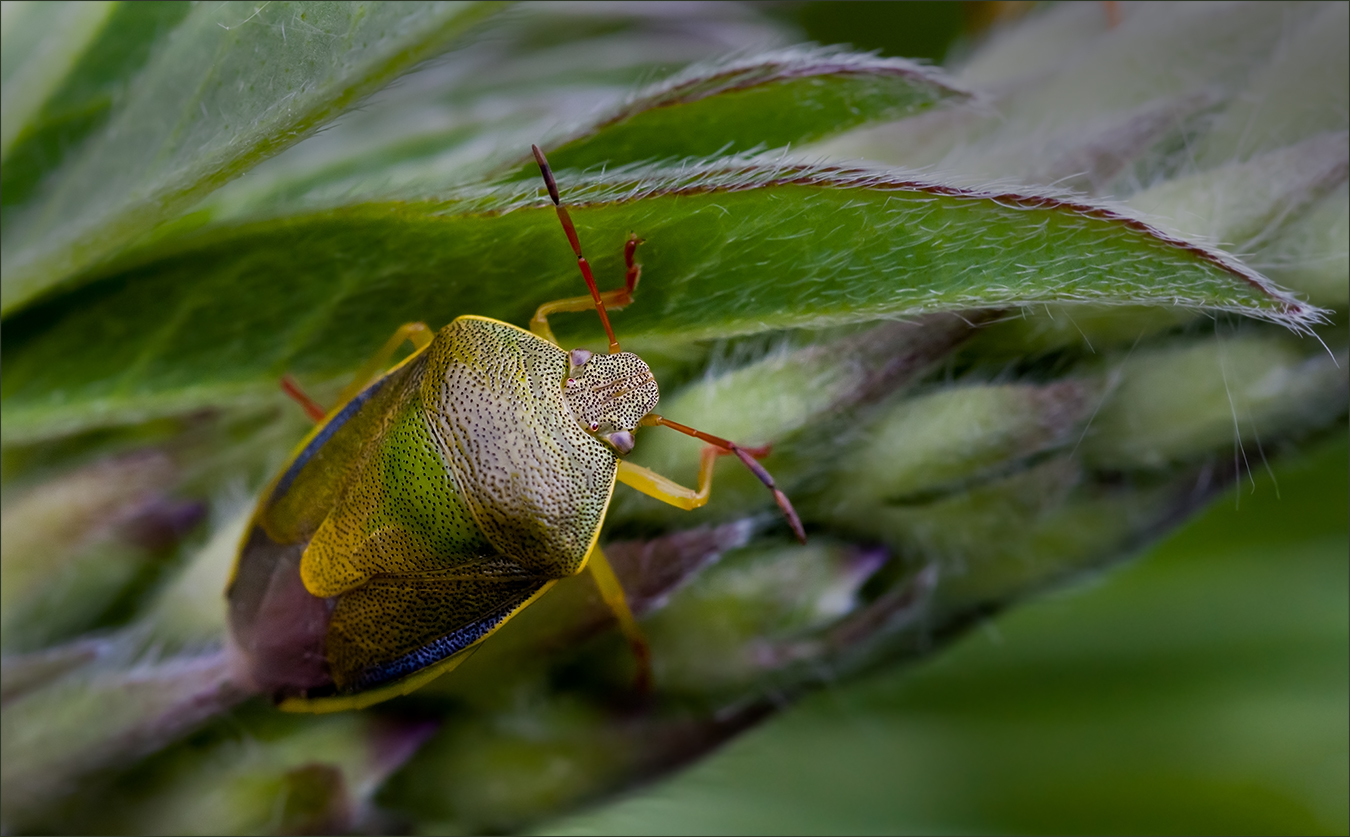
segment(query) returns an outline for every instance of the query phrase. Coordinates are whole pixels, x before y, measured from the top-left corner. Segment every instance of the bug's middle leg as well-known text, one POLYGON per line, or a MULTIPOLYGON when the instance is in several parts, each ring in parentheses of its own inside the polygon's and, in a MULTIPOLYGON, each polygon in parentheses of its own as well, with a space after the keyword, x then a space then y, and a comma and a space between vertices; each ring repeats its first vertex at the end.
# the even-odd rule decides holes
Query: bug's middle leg
MULTIPOLYGON (((342 390, 334 407, 344 404, 361 392, 370 381, 385 370, 389 360, 405 341, 411 341, 416 352, 423 349, 434 340, 434 333, 424 322, 403 323, 378 351, 358 370, 350 384, 342 390)), ((281 381, 282 389, 302 406, 311 419, 317 422, 322 421, 329 411, 325 409, 304 392, 290 375, 284 375, 281 381)))
MULTIPOLYGON (((600 295, 607 309, 620 309, 632 303, 632 295, 640 279, 642 266, 635 261, 636 247, 643 242, 632 232, 624 247, 625 271, 625 288, 602 292, 600 295)), ((539 306, 530 323, 530 331, 556 345, 557 341, 547 321, 548 316, 556 313, 588 311, 596 308, 592 296, 586 295, 547 302, 539 306)))

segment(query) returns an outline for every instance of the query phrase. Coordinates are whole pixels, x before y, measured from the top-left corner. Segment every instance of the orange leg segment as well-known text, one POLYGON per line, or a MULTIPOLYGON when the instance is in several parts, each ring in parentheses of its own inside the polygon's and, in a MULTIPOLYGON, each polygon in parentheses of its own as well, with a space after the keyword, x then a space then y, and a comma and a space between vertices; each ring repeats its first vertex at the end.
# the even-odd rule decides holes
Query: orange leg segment
POLYGON ((309 418, 316 423, 320 422, 325 418, 327 411, 307 394, 303 390, 290 374, 282 376, 280 384, 284 392, 301 406, 309 418))

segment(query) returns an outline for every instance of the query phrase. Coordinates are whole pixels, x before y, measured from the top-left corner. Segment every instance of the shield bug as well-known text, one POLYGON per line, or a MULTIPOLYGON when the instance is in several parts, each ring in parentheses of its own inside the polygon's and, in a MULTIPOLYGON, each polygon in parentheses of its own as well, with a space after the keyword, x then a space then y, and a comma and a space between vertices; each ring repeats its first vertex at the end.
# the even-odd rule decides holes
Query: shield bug
POLYGON ((646 362, 620 348, 606 310, 630 304, 640 277, 635 234, 625 244, 625 287, 601 294, 543 153, 533 153, 590 295, 540 305, 528 330, 481 316, 461 316, 435 334, 421 322, 402 326, 365 366, 331 412, 322 410, 287 379, 282 383, 319 423, 263 493, 243 538, 227 593, 232 641, 238 666, 256 687, 273 695, 285 710, 322 712, 358 708, 413 690, 460 663, 473 648, 563 578, 589 570, 639 658, 640 678, 648 676, 645 644, 615 576, 597 542, 616 481, 686 510, 707 502, 716 457, 735 454, 771 490, 799 540, 806 537, 789 501, 756 459, 768 450, 745 448, 657 415, 658 387, 646 362), (623 460, 634 446, 636 429, 665 426, 705 441, 696 491, 623 460), (551 313, 596 309, 609 340, 609 354, 559 348, 547 322, 551 313), (388 371, 383 369, 405 340, 416 350, 388 371))

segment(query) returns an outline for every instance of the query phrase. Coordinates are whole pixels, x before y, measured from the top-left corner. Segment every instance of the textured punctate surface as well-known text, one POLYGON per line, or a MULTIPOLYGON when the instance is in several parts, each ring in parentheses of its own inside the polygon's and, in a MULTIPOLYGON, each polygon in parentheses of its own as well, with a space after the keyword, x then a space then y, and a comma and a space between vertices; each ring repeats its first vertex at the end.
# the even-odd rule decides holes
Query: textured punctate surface
POLYGON ((371 688, 409 675, 449 657, 483 639, 551 583, 549 579, 526 573, 511 561, 490 560, 464 567, 460 572, 406 576, 381 576, 340 598, 328 635, 327 657, 338 688, 371 688))
POLYGON ((444 328, 429 349, 428 373, 423 384, 423 397, 431 408, 432 426, 444 444, 447 462, 482 533, 501 552, 546 577, 559 578, 579 571, 599 531, 614 485, 618 459, 600 442, 583 431, 563 404, 562 384, 570 366, 567 352, 520 328, 485 318, 463 316, 444 328))
MULTIPOLYGON (((241 555, 241 579, 261 578, 266 591, 297 566, 276 562, 275 550, 252 549, 254 541, 304 547, 298 570, 308 597, 334 600, 326 626, 306 644, 310 656, 321 655, 339 691, 363 690, 395 681, 448 658, 486 637, 557 578, 580 569, 600 525, 614 478, 614 458, 572 421, 561 404, 561 381, 567 369, 567 353, 516 328, 480 319, 448 325, 430 347, 363 391, 310 437, 275 483, 256 520, 260 529, 241 555), (552 543, 526 537, 488 539, 477 521, 485 519, 500 532, 522 529, 511 515, 522 516, 553 537, 552 543), (558 494, 532 494, 538 479, 551 479, 558 494), (522 440, 523 430, 543 426, 543 440, 522 440), (533 516, 551 503, 553 514, 543 525, 533 516), (521 467, 536 471, 534 480, 520 480, 521 467)), ((235 588, 232 606, 252 648, 258 603, 240 598, 266 598, 251 584, 235 588)), ((275 682, 274 672, 258 672, 257 679, 275 682)))
POLYGON ((343 692, 371 688, 399 679, 450 657, 487 636, 554 579, 580 571, 600 527, 614 481, 617 459, 579 427, 562 403, 562 381, 569 368, 566 351, 505 323, 464 317, 443 329, 430 347, 363 392, 312 436, 277 482, 260 521, 275 538, 308 543, 299 567, 306 591, 316 598, 336 598, 323 652, 335 685, 343 692))
POLYGON ((340 595, 360 586, 375 576, 441 572, 493 556, 497 552, 478 530, 447 467, 438 439, 433 435, 418 386, 422 377, 401 381, 402 391, 390 396, 380 422, 347 473, 339 500, 317 531, 304 555, 301 570, 310 593, 319 596, 340 595))
POLYGON ((383 432, 390 413, 409 387, 415 387, 425 370, 425 361, 419 356, 374 383, 313 432, 277 479, 260 505, 256 520, 279 543, 308 542, 339 500, 352 474, 372 452, 371 442, 383 432))
POLYGON ((612 355, 593 354, 581 367, 573 369, 567 381, 564 397, 575 419, 584 426, 592 426, 597 429, 605 426, 631 431, 659 403, 659 389, 650 369, 642 359, 630 352, 620 352, 612 355))
POLYGON ((41 197, 10 217, 5 224, 1 304, 7 312, 116 251, 254 163, 297 141, 346 105, 417 62, 444 49, 448 41, 494 8, 492 3, 387 3, 257 4, 198 4, 167 36, 111 116, 105 130, 94 135, 78 156, 55 172, 41 197))

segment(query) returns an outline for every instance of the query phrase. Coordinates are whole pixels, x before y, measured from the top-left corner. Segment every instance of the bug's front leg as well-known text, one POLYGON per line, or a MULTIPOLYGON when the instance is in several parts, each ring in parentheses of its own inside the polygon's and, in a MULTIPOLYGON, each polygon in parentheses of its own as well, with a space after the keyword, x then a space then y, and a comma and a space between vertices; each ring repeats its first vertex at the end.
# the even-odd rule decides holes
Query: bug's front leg
MULTIPOLYGON (((384 372, 389 360, 405 341, 412 342, 415 351, 420 351, 430 344, 434 338, 434 333, 424 322, 405 323, 397 329, 385 343, 357 372, 348 386, 342 390, 338 397, 335 408, 346 403, 358 394, 378 375, 384 372)), ((329 411, 325 409, 304 392, 290 375, 284 375, 281 382, 282 389, 302 406, 311 419, 317 422, 322 421, 329 411)))
POLYGON ((694 490, 681 485, 649 469, 621 460, 618 467, 617 480, 653 498, 685 510, 697 509, 706 504, 709 498, 715 463, 718 457, 729 452, 708 444, 702 449, 700 461, 698 489, 694 490))
MULTIPOLYGON (((624 288, 602 292, 600 296, 607 308, 620 309, 632 303, 632 295, 640 279, 641 273, 641 265, 635 262, 636 247, 643 242, 635 233, 631 233, 625 244, 624 254, 626 268, 624 288)), ((556 345, 557 341, 547 321, 547 317, 555 313, 589 311, 595 308, 594 299, 588 295, 547 302, 540 305, 530 323, 530 331, 556 345)))
POLYGON ((663 425, 716 444, 709 444, 702 450, 699 477, 699 489, 693 490, 682 486, 650 470, 620 460, 616 479, 651 497, 686 510, 696 509, 706 504, 710 491, 714 466, 717 456, 734 454, 772 493, 797 539, 806 544, 806 536, 800 519, 787 497, 777 486, 773 478, 756 460, 768 455, 771 447, 747 448, 679 424, 652 413, 642 420, 644 424, 663 425))

